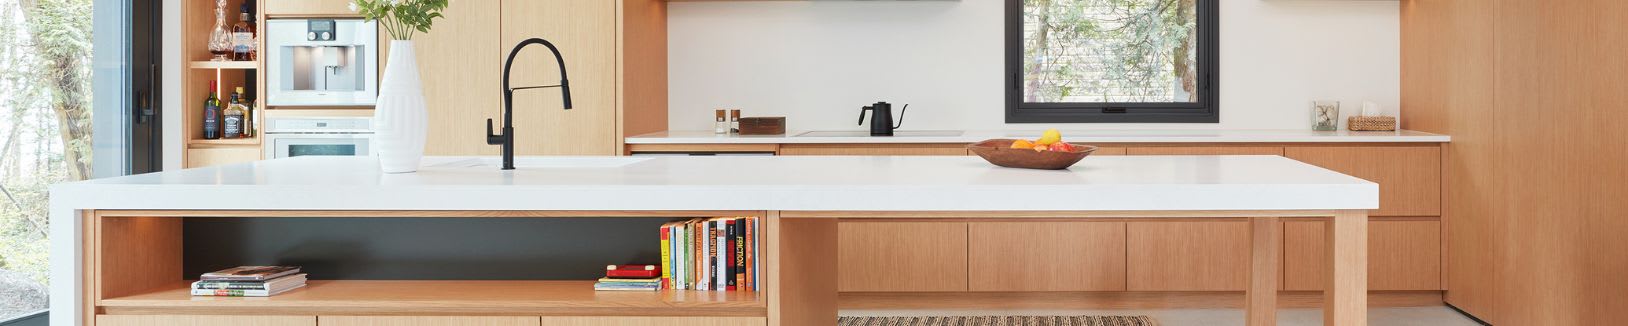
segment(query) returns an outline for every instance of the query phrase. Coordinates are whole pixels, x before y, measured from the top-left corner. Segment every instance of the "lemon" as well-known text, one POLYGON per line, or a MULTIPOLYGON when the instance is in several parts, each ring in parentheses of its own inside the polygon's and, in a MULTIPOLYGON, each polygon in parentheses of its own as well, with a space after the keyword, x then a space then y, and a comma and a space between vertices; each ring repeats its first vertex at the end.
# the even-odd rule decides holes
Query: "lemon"
POLYGON ((1061 141, 1062 137, 1060 132, 1055 129, 1047 129, 1043 134, 1041 138, 1034 143, 1037 145, 1050 145, 1061 141))

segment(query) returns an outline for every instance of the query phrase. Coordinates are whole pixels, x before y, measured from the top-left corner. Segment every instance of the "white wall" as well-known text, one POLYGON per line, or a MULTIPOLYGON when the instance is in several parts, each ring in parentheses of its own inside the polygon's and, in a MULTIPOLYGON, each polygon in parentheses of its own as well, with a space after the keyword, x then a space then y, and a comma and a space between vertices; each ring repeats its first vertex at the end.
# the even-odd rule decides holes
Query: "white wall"
MULTIPOLYGON (((1003 123, 1003 0, 947 1, 672 2, 669 7, 671 130, 710 130, 714 107, 740 107, 747 116, 787 116, 790 130, 861 130, 857 123, 859 107, 880 100, 912 104, 904 129, 1038 129, 1049 125, 1003 123)), ((1399 11, 1397 1, 1221 0, 1221 124, 1128 124, 1071 126, 1081 128, 1309 129, 1309 102, 1314 99, 1345 100, 1345 112, 1355 111, 1365 99, 1393 109, 1399 105, 1399 11)))

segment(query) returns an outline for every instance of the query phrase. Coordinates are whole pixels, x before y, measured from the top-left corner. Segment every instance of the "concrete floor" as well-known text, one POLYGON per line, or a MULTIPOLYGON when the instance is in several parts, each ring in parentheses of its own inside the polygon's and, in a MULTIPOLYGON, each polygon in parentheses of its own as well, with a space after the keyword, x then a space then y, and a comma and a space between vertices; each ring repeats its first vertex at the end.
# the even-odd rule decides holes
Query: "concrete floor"
MULTIPOLYGON (((1165 310, 958 310, 954 311, 934 310, 843 310, 838 313, 843 316, 936 316, 971 315, 1145 315, 1153 317, 1161 326, 1177 326, 1244 325, 1244 315, 1241 309, 1169 309, 1165 310)), ((1369 310, 1369 324, 1377 326, 1476 326, 1480 324, 1450 308, 1440 306, 1432 307, 1374 308, 1369 310)), ((1279 311, 1279 326, 1309 326, 1322 324, 1320 309, 1283 309, 1279 311)))

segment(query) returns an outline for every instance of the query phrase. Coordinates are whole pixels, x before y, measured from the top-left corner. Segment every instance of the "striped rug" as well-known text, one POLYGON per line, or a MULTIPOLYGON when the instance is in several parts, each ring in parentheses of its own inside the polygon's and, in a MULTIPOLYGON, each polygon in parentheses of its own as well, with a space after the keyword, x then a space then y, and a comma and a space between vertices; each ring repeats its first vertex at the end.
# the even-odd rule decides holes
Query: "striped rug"
POLYGON ((1158 324, 1147 316, 928 316, 924 317, 839 317, 837 326, 1155 326, 1158 324))

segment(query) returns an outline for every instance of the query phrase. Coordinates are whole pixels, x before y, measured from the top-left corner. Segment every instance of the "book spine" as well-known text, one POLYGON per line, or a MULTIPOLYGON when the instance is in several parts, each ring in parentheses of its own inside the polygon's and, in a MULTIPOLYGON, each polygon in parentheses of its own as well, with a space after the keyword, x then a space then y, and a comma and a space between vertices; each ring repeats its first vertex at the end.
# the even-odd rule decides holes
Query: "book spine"
POLYGON ((195 296, 214 296, 237 297, 265 297, 270 295, 268 290, 253 290, 205 289, 194 289, 190 293, 195 296))
POLYGON ((755 280, 756 267, 755 264, 756 257, 755 246, 757 235, 755 231, 755 217, 747 217, 745 226, 746 234, 746 259, 745 263, 746 271, 744 275, 745 283, 745 288, 752 291, 756 291, 755 280))
POLYGON ((714 225, 715 231, 715 240, 716 254, 713 260, 715 267, 713 271, 714 285, 712 290, 719 291, 723 291, 727 290, 728 282, 726 275, 728 266, 727 259, 728 254, 726 238, 727 236, 727 223, 722 219, 718 219, 714 225))
POLYGON ((738 285, 736 274, 737 272, 737 266, 736 261, 738 257, 738 253, 737 249, 739 241, 739 235, 736 228, 737 222, 735 219, 730 219, 725 222, 726 234, 725 249, 727 253, 725 261, 726 267, 724 276, 726 281, 727 286, 726 290, 736 290, 738 285))
POLYGON ((734 268, 733 274, 731 276, 735 286, 734 290, 740 291, 744 290, 746 285, 745 278, 745 243, 746 238, 745 229, 745 218, 736 219, 732 231, 736 236, 735 243, 732 249, 735 253, 734 258, 731 263, 734 268))
POLYGON ((672 265, 671 260, 670 244, 671 239, 669 233, 670 229, 670 225, 665 225, 660 229, 659 241, 661 262, 660 266, 661 274, 661 286, 668 287, 671 280, 671 269, 672 265))
POLYGON ((707 266, 705 275, 707 280, 707 285, 706 290, 714 290, 716 286, 716 281, 715 270, 717 266, 717 242, 716 244, 717 235, 716 220, 710 220, 706 222, 707 235, 706 238, 707 251, 706 262, 707 266))

